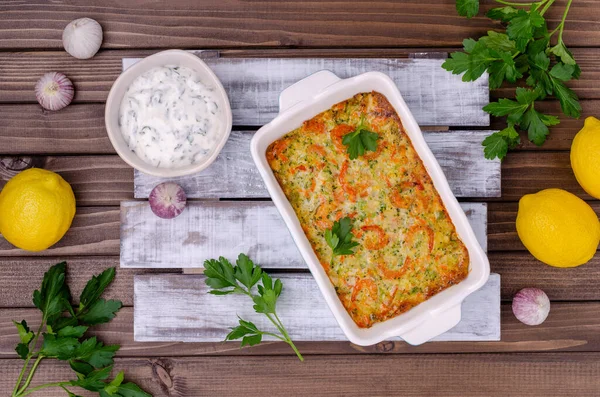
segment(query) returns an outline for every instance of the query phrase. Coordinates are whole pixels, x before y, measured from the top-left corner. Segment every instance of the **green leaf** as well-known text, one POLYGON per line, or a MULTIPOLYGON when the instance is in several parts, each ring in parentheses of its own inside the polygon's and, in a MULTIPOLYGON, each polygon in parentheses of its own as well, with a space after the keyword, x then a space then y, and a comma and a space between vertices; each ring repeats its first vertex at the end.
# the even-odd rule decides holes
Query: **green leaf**
POLYGON ((117 375, 103 390, 104 392, 110 396, 115 395, 118 391, 120 386, 124 379, 124 372, 120 371, 117 375))
POLYGON ((88 328, 87 326, 66 326, 57 331, 57 336, 62 337, 68 337, 81 338, 88 328))
POLYGON ((575 66, 562 63, 558 63, 553 66, 550 72, 551 76, 563 81, 567 81, 571 79, 575 71, 575 66))
POLYGON ((78 376, 78 378, 83 378, 93 371, 94 371, 94 368, 90 365, 88 363, 70 360, 69 363, 70 367, 75 371, 78 376))
POLYGON ((113 364, 113 360, 114 356, 121 346, 117 345, 105 345, 94 336, 83 341, 77 348, 72 357, 73 360, 90 364, 93 368, 101 368, 113 364))
POLYGON ((220 256, 219 260, 210 259, 204 262, 204 275, 206 276, 205 283, 210 287, 214 289, 234 288, 238 287, 234 274, 234 269, 231 263, 226 259, 220 256))
POLYGON ((232 331, 226 336, 226 340, 232 340, 239 339, 246 335, 252 334, 256 334, 260 333, 260 332, 254 323, 244 320, 238 317, 239 319, 239 326, 232 328, 232 331))
POLYGON ((83 310, 84 307, 88 307, 95 303, 100 297, 103 293, 107 287, 113 280, 115 276, 115 268, 113 267, 107 269, 103 272, 97 276, 93 276, 88 282, 85 287, 80 296, 80 306, 79 310, 83 310))
POLYGON ((122 301, 98 299, 81 314, 78 314, 78 318, 81 323, 91 325, 105 323, 113 319, 122 306, 122 301))
POLYGON ((359 245, 357 242, 352 241, 353 236, 351 232, 352 228, 352 221, 349 217, 345 217, 334 223, 333 228, 326 232, 326 239, 328 234, 331 236, 328 243, 333 252, 333 257, 341 255, 350 255, 354 253, 353 248, 359 245), (336 242, 336 244, 332 243, 336 242))
POLYGON ((516 98, 518 103, 524 105, 529 105, 533 103, 538 97, 539 95, 535 90, 527 89, 522 87, 518 87, 516 90, 516 98))
POLYGON ((15 349, 20 358, 25 359, 26 359, 29 353, 29 347, 28 343, 18 343, 15 349))
POLYGON ((342 140, 342 143, 347 146, 347 150, 350 159, 355 159, 359 156, 364 155, 366 151, 376 151, 377 147, 377 140, 381 137, 377 134, 367 130, 361 119, 361 122, 354 132, 349 133, 344 136, 342 140))
POLYGON ((480 40, 483 41, 488 48, 502 52, 506 52, 510 53, 512 60, 512 52, 516 51, 515 46, 515 42, 510 39, 506 34, 493 31, 488 31, 486 36, 481 37, 480 40))
POLYGON ((576 65, 576 62, 571 52, 567 48, 562 40, 554 46, 549 50, 551 53, 559 57, 562 63, 569 65, 576 65))
POLYGON ((579 118, 581 114, 582 109, 577 96, 572 90, 565 86, 563 82, 556 78, 552 78, 552 82, 554 89, 554 94, 559 100, 563 113, 571 117, 575 118, 579 118))
MULTIPOLYGON (((452 72, 454 74, 460 74, 467 71, 469 69, 471 62, 469 54, 462 52, 453 52, 447 60, 445 60, 442 66, 445 70, 452 72)), ((469 49, 472 50, 473 46, 469 49)))
POLYGON ((506 98, 502 98, 495 102, 491 102, 482 109, 494 116, 500 117, 505 116, 512 113, 524 113, 528 106, 528 104, 522 104, 506 98))
POLYGON ((532 108, 527 111, 523 117, 523 122, 521 126, 528 130, 528 139, 538 146, 540 146, 544 143, 549 132, 548 128, 544 122, 542 121, 541 114, 532 108))
POLYGON ((19 323, 13 320, 13 324, 16 326, 21 343, 28 345, 33 338, 34 337, 34 333, 30 330, 25 320, 23 320, 19 323))
POLYGON ((258 334, 256 335, 252 335, 244 336, 241 343, 241 347, 248 346, 252 346, 256 345, 260 343, 262 339, 262 334, 258 334))
POLYGON ((456 9, 459 15, 464 16, 471 18, 477 15, 479 11, 479 0, 456 0, 456 9))
POLYGON ((537 27, 542 27, 545 22, 544 18, 535 9, 528 12, 520 8, 515 16, 510 19, 508 23, 507 32, 508 37, 516 42, 516 50, 523 52, 527 46, 528 42, 534 37, 534 29, 537 27))
POLYGON ((103 381, 108 378, 112 369, 112 365, 107 367, 103 368, 92 371, 83 377, 75 381, 71 381, 71 385, 80 387, 90 391, 99 392, 97 391, 103 390, 106 385, 107 384, 103 381))
POLYGON ((41 310, 43 314, 42 318, 42 322, 46 322, 52 327, 56 320, 60 317, 61 313, 67 310, 71 307, 69 301, 71 296, 68 287, 65 283, 66 271, 66 262, 62 262, 53 266, 45 273, 40 290, 34 291, 33 298, 33 302, 36 307, 41 310))
POLYGON ((508 22, 509 21, 518 14, 518 10, 510 6, 504 6, 506 7, 494 8, 490 9, 486 14, 488 18, 496 20, 500 20, 504 22, 508 22))
POLYGON ((473 39, 472 38, 468 38, 463 40, 463 47, 465 52, 468 53, 469 53, 474 49, 477 42, 473 39))
POLYGON ((505 129, 492 134, 485 139, 482 144, 484 147, 484 153, 486 158, 491 159, 498 158, 501 160, 506 156, 508 149, 512 148, 520 143, 520 136, 511 123, 509 126, 505 129))
POLYGON ((514 83, 519 78, 523 76, 516 68, 515 62, 509 53, 504 52, 499 54, 502 60, 493 62, 488 68, 490 89, 496 89, 500 87, 505 80, 514 83))
POLYGON ((118 394, 123 397, 152 397, 152 395, 147 393, 141 389, 138 385, 133 383, 129 382, 119 386, 118 394))
POLYGON ((60 360, 68 360, 72 358, 79 344, 77 338, 69 337, 59 337, 55 335, 43 333, 43 344, 40 353, 47 357, 54 357, 60 360))
POLYGON ((542 70, 547 70, 549 66, 550 62, 550 58, 543 52, 538 52, 532 59, 532 65, 542 70))
POLYGON ((234 269, 234 277, 245 286, 250 290, 261 278, 262 271, 259 266, 255 266, 248 256, 244 254, 240 254, 236 263, 237 265, 234 269))

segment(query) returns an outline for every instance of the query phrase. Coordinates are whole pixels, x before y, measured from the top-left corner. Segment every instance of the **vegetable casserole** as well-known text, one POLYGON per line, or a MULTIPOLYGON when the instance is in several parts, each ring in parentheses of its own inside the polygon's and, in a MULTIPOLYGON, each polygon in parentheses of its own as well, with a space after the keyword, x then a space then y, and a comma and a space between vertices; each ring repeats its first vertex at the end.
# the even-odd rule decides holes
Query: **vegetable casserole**
POLYGON ((403 128, 401 120, 387 99, 378 92, 358 94, 307 121, 270 145, 267 150, 267 160, 279 184, 297 215, 308 240, 334 287, 343 305, 358 326, 364 328, 398 315, 468 277, 469 255, 455 228, 429 175, 403 128), (339 225, 340 219, 352 219, 352 237, 357 244, 352 253, 335 257, 326 239, 326 233, 339 225), (365 130, 367 136, 357 135, 365 130))

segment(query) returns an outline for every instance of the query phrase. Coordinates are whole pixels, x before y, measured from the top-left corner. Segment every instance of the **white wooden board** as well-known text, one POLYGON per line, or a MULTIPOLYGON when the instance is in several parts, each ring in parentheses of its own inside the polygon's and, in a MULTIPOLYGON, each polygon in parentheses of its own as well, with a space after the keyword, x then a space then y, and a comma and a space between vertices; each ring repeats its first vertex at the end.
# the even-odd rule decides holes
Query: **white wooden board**
MULTIPOLYGON (((246 253, 264 268, 291 269, 306 269, 306 265, 296 247, 288 230, 273 203, 269 201, 199 201, 189 202, 183 213, 178 218, 167 220, 159 218, 152 213, 146 201, 123 201, 121 205, 121 268, 200 268, 205 260, 221 256, 235 258, 241 252, 246 253)), ((487 249, 487 205, 483 203, 461 203, 478 239, 483 248, 487 249)))
MULTIPOLYGON (((461 76, 454 75, 441 68, 444 59, 411 59, 287 58, 232 58, 202 57, 220 79, 228 94, 232 109, 234 125, 256 126, 265 124, 273 119, 278 112, 278 101, 281 91, 301 79, 320 70, 326 69, 330 70, 340 77, 345 78, 371 71, 383 72, 394 80, 418 123, 422 125, 453 126, 489 126, 489 115, 481 109, 490 102, 487 73, 475 82, 467 83, 461 81, 461 76)), ((124 70, 140 59, 127 58, 122 60, 124 70)))
MULTIPOLYGON (((442 168, 456 197, 501 197, 501 165, 499 160, 485 160, 481 142, 492 131, 449 131, 445 132, 424 132, 425 139, 442 168)), ((191 176, 169 179, 181 184, 189 198, 249 198, 270 197, 252 160, 250 152, 250 140, 253 132, 232 131, 228 141, 214 163, 201 173, 191 176)), ((140 172, 136 170, 134 176, 134 198, 147 198, 151 190, 163 180, 140 172)))
MULTIPOLYGON (((134 279, 135 306, 134 321, 134 340, 140 342, 159 341, 210 342, 223 341, 232 326, 237 325, 237 316, 253 322, 261 329, 272 330, 269 322, 261 315, 254 313, 251 300, 247 296, 239 295, 215 296, 207 293, 207 289, 202 275, 138 275, 134 279)), ((315 281, 309 273, 294 274, 276 274, 283 282, 284 288, 277 305, 277 312, 293 340, 298 341, 345 341, 345 337, 319 291, 315 281)), ((487 284, 464 301, 462 307, 462 321, 455 327, 433 340, 438 341, 500 341, 500 275, 492 274, 487 284)))

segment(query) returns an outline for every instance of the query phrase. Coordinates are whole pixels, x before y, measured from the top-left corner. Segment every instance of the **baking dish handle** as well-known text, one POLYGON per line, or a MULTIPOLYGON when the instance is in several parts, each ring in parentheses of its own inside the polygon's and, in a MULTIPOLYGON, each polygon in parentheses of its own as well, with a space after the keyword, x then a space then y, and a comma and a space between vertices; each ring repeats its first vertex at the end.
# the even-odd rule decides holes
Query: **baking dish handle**
POLYGON ((328 70, 323 70, 314 73, 303 79, 291 85, 281 92, 279 99, 279 107, 280 113, 305 100, 314 96, 326 88, 340 80, 342 80, 332 72, 328 70))
POLYGON ((459 304, 438 315, 432 317, 415 328, 400 336, 408 343, 412 345, 419 345, 430 340, 431 339, 442 334, 457 325, 461 319, 461 304, 459 304))

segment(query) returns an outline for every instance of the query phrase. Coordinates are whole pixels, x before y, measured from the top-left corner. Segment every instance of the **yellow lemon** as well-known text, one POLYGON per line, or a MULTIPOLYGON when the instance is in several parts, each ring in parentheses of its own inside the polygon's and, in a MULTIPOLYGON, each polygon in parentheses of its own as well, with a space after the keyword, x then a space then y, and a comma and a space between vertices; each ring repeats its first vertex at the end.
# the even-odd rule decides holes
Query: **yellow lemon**
POLYGON ((576 196, 561 189, 547 189, 534 194, 525 195, 520 199, 516 223, 517 232, 522 242, 535 258, 549 265, 557 267, 573 267, 581 265, 589 261, 594 255, 600 242, 600 222, 597 215, 587 203, 576 196))
POLYGON ((571 165, 577 180, 587 193, 596 198, 600 199, 600 120, 594 117, 588 117, 585 121, 584 126, 575 137, 572 144, 570 157, 571 159, 571 165))
POLYGON ((4 238, 17 247, 29 251, 41 251, 53 245, 62 238, 70 226, 76 211, 74 195, 70 185, 59 175, 53 172, 41 169, 34 168, 22 172, 13 177, 4 187, 0 193, 0 232, 4 238))

